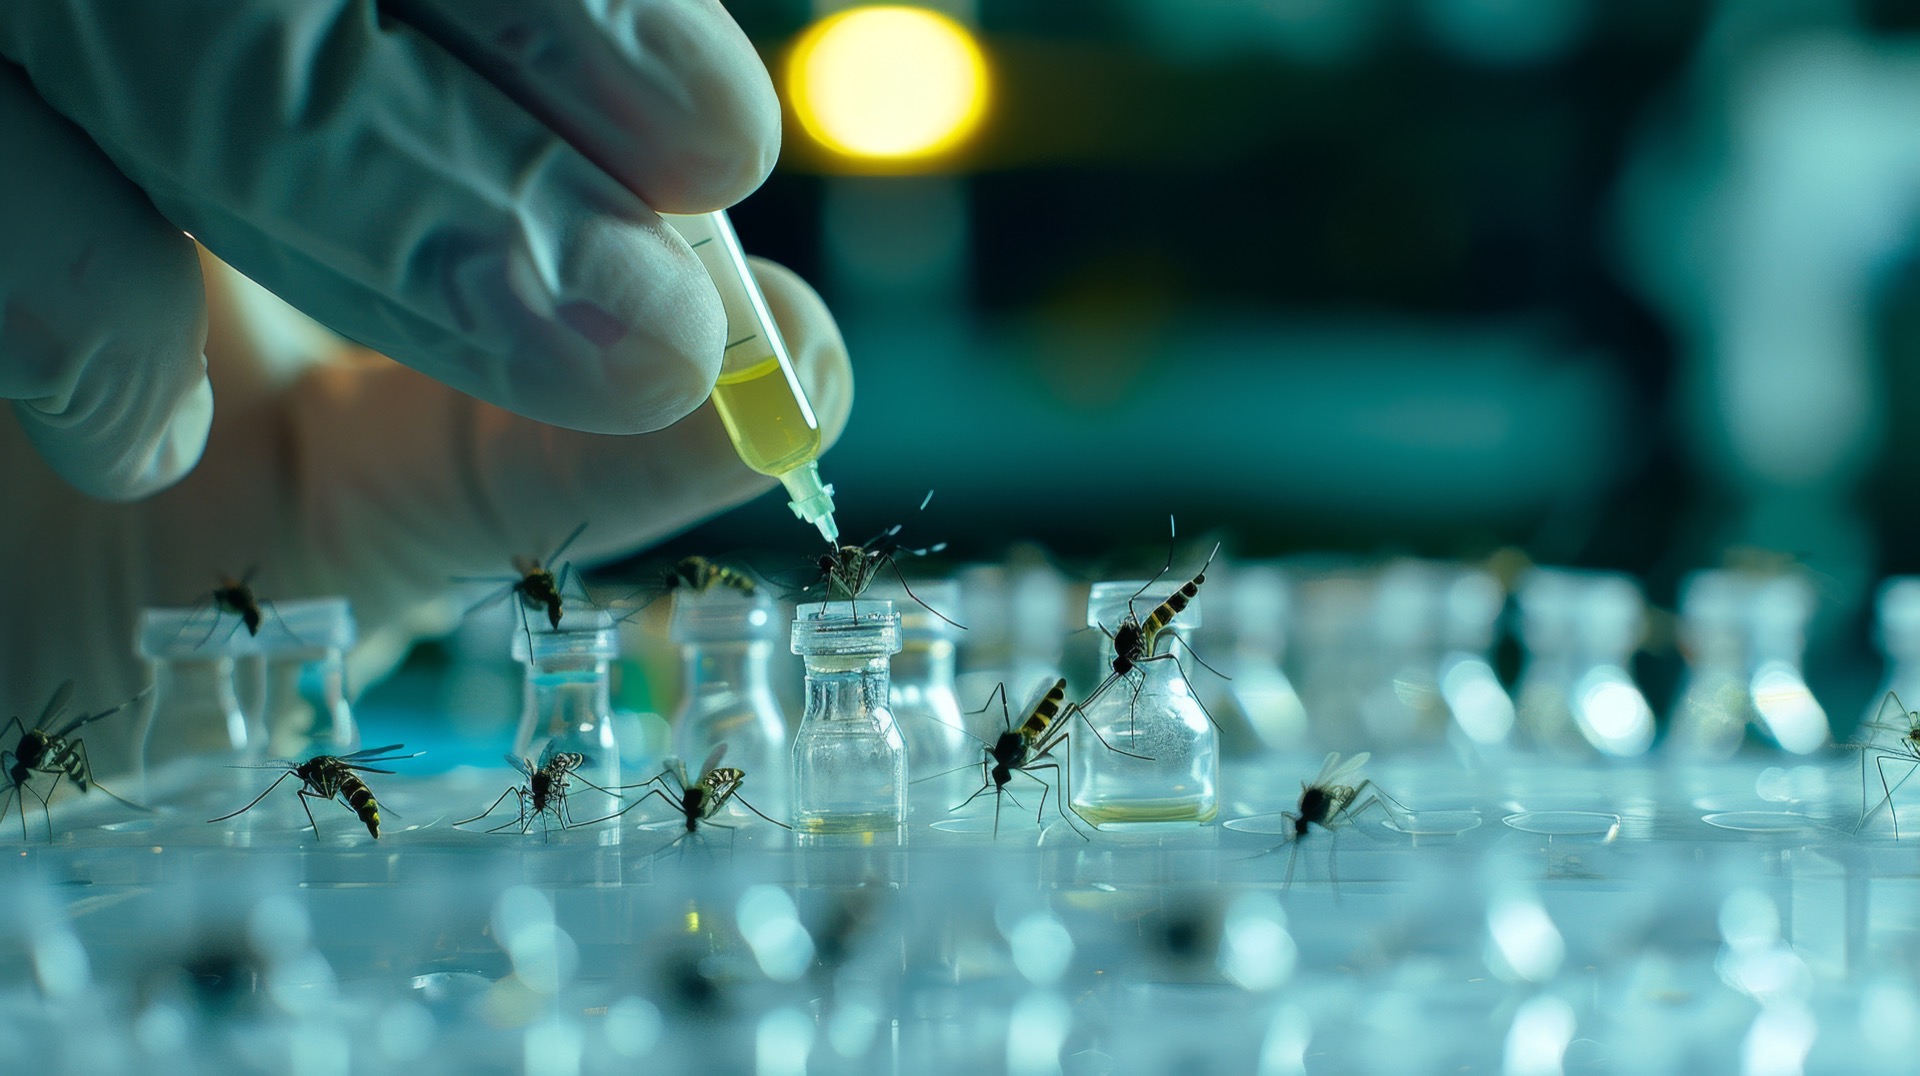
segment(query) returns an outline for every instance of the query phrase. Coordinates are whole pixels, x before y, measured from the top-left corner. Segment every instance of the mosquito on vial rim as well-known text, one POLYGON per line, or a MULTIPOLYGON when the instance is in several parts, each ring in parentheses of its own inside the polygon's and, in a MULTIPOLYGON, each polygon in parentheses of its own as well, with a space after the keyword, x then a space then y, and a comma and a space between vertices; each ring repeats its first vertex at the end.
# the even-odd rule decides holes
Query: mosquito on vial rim
POLYGON ((589 525, 583 520, 544 560, 517 554, 510 559, 517 576, 454 577, 454 583, 501 583, 500 589, 484 597, 467 611, 470 616, 510 597, 517 597, 517 609, 531 650, 532 627, 528 614, 544 612, 551 630, 557 630, 564 614, 565 591, 570 576, 585 601, 584 586, 572 564, 560 560, 589 525))
MULTIPOLYGON (((901 555, 924 557, 945 550, 948 544, 944 541, 922 548, 907 547, 899 540, 905 524, 894 524, 860 545, 839 545, 828 553, 821 554, 816 563, 816 578, 802 590, 823 586, 826 590, 824 600, 833 601, 843 596, 851 605, 866 592, 883 568, 890 569, 909 598, 943 621, 962 631, 966 628, 919 598, 907 582, 897 562, 901 555)), ((929 490, 920 505, 919 511, 924 511, 931 500, 934 491, 929 490)))
MULTIPOLYGON (((1110 674, 1080 705, 1084 708, 1121 680, 1126 680, 1133 688, 1129 703, 1129 728, 1134 723, 1134 708, 1145 685, 1145 670, 1140 667, 1154 661, 1173 661, 1184 679, 1188 674, 1171 647, 1164 654, 1156 652, 1160 636, 1197 595, 1221 547, 1217 542, 1198 573, 1175 590, 1143 619, 1137 615, 1133 604, 1172 568, 1175 548, 1170 540, 1167 562, 1129 598, 1125 617, 1115 629, 1109 630, 1102 624, 1095 625, 1111 643, 1110 674)), ((1187 652, 1203 667, 1223 679, 1230 679, 1207 663, 1187 645, 1187 652)), ((1193 699, 1217 730, 1221 727, 1196 693, 1193 699)), ((1168 633, 1176 645, 1186 645, 1179 636, 1168 633)), ((1170 516, 1170 531, 1174 531, 1174 521, 1170 516)))

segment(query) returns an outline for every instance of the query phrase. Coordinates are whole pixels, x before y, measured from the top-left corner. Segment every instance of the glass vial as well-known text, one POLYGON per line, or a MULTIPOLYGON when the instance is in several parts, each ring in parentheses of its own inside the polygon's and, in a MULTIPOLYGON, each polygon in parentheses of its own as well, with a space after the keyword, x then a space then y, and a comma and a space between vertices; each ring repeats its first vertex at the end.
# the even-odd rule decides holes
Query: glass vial
POLYGON ((805 660, 806 709, 793 746, 794 826, 801 834, 896 832, 905 822, 908 781, 907 751, 890 705, 890 657, 902 649, 900 623, 890 601, 863 598, 857 602, 827 602, 799 606, 792 626, 791 649, 805 660))
POLYGON ((874 585, 867 594, 892 601, 900 620, 901 650, 891 661, 890 703, 907 745, 909 764, 914 773, 928 777, 953 771, 952 780, 933 781, 945 794, 970 792, 978 783, 981 744, 970 736, 956 689, 956 639, 960 630, 919 603, 953 616, 960 606, 958 585, 949 580, 916 585, 917 602, 897 586, 874 585))
MULTIPOLYGON (((1139 663, 1131 674, 1108 687, 1085 711, 1086 720, 1101 737, 1096 740, 1084 726, 1073 729, 1070 759, 1072 807, 1093 825, 1210 821, 1218 811, 1219 736, 1182 672, 1181 661, 1160 657, 1139 663)), ((1094 584, 1088 602, 1088 625, 1112 631, 1128 615, 1128 601, 1141 588, 1141 581, 1111 581, 1094 584)), ((1174 643, 1170 636, 1199 627, 1200 609, 1197 597, 1162 633, 1157 650, 1163 656, 1174 643)), ((1180 580, 1134 600, 1134 613, 1143 620, 1180 580)), ((1102 680, 1111 669, 1102 665, 1102 680)))
POLYGON ((136 643, 137 652, 150 663, 154 689, 141 738, 143 775, 151 796, 171 786, 167 775, 192 765, 189 760, 209 760, 216 763, 255 761, 265 755, 265 730, 247 716, 240 706, 234 680, 236 657, 257 653, 253 638, 243 630, 229 633, 208 609, 150 608, 142 612, 136 643))
MULTIPOLYGON (((575 772, 608 790, 621 782, 621 766, 610 701, 610 663, 619 653, 617 629, 607 611, 569 605, 555 630, 516 631, 512 636, 512 656, 525 663, 524 706, 515 746, 516 755, 538 762, 541 753, 549 747, 556 751, 581 753, 588 761, 575 772)), ((572 816, 583 820, 609 814, 621 805, 617 798, 577 783, 567 793, 572 816)))
POLYGON ((680 702, 672 717, 674 753, 693 768, 721 744, 727 745, 724 764, 744 771, 756 807, 780 818, 790 803, 790 738, 788 726, 770 686, 768 664, 781 627, 774 602, 762 593, 749 597, 726 587, 706 592, 684 591, 676 594, 669 631, 682 656, 683 684, 680 702))
POLYGON ((345 597, 279 602, 274 614, 267 617, 255 642, 264 657, 266 690, 261 723, 267 732, 270 755, 292 757, 321 753, 339 755, 358 750, 362 744, 348 697, 345 670, 345 653, 356 640, 356 628, 349 604, 345 597))

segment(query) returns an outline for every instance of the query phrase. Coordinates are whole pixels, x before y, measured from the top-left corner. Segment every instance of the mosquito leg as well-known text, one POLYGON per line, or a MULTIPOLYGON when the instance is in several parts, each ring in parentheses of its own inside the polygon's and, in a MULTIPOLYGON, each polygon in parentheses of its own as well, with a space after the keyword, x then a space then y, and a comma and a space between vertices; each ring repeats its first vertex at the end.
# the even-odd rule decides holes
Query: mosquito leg
POLYGON ((309 800, 318 799, 329 802, 333 801, 334 797, 317 794, 304 787, 297 790, 301 805, 308 817, 317 842, 321 839, 315 819, 310 809, 309 800))
POLYGON ((507 796, 518 792, 518 788, 510 788, 504 792, 484 811, 479 815, 451 823, 456 827, 482 820, 493 812, 507 796))
POLYGON ((262 792, 242 808, 228 814, 209 819, 209 823, 222 821, 246 812, 254 807, 277 787, 281 783, 288 778, 296 775, 294 771, 290 770, 281 775, 262 792))

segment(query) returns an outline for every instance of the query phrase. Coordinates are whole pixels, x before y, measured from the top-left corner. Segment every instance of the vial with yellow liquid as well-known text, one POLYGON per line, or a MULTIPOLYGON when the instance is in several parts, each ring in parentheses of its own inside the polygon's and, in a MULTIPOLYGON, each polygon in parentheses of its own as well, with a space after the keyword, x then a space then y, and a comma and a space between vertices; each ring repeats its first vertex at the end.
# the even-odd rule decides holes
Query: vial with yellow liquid
POLYGON ((722 366, 711 398, 740 457, 752 470, 779 479, 787 489, 795 516, 815 525, 831 545, 838 542, 832 486, 822 483, 816 462, 823 446, 818 421, 794 370, 787 348, 724 211, 693 215, 661 214, 689 243, 714 282, 727 317, 727 336, 722 366))

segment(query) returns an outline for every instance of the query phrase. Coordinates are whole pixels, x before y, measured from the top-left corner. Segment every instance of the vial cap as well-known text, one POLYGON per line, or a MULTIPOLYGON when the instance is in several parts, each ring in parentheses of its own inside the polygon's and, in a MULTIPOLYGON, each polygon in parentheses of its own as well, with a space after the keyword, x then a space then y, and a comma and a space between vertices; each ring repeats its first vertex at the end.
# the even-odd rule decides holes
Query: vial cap
POLYGON ((348 600, 338 597, 260 603, 262 615, 257 634, 248 631, 238 616, 204 605, 190 608, 158 607, 143 609, 136 638, 136 650, 144 658, 170 660, 212 660, 217 658, 347 648, 357 640, 357 631, 348 600))
POLYGON ((890 600, 864 598, 805 604, 796 607, 791 636, 791 651, 801 655, 889 655, 899 652, 902 647, 900 620, 890 600))
POLYGON ((781 632, 774 600, 762 592, 748 595, 727 587, 715 587, 705 592, 684 590, 675 594, 669 630, 670 638, 677 643, 732 643, 776 640, 781 632))
POLYGON ((619 655, 618 634, 612 617, 606 610, 573 604, 565 606, 557 628, 549 626, 544 614, 526 609, 526 631, 516 619, 510 642, 513 659, 524 662, 569 657, 610 659, 619 655))
MULTIPOLYGON (((1130 611, 1141 621, 1146 620, 1155 608, 1184 586, 1188 580, 1163 578, 1146 587, 1147 580, 1106 581, 1095 583, 1089 592, 1088 609, 1088 627, 1105 627, 1109 632, 1124 620, 1130 611)), ((1200 595, 1196 594, 1168 625, 1170 630, 1188 630, 1200 628, 1202 622, 1200 595)))

